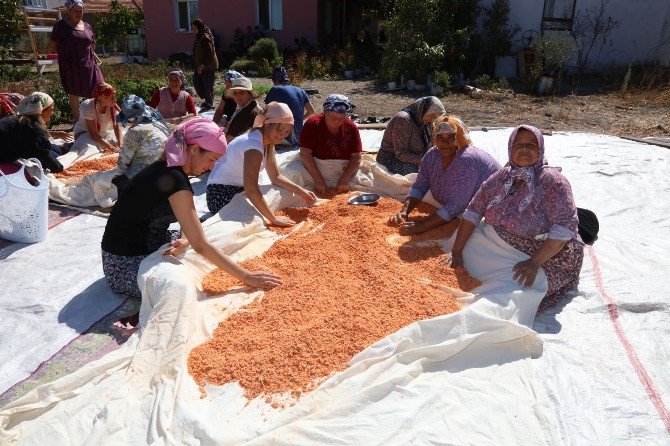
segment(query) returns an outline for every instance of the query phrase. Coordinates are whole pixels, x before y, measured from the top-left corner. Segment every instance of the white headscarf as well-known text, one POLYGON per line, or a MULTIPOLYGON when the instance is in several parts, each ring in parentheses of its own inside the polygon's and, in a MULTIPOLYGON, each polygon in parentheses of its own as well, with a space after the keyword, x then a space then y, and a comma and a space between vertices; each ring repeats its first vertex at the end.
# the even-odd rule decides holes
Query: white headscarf
POLYGON ((47 94, 42 92, 33 92, 22 99, 17 106, 15 110, 16 114, 21 116, 26 115, 39 115, 47 108, 54 104, 53 98, 47 94))

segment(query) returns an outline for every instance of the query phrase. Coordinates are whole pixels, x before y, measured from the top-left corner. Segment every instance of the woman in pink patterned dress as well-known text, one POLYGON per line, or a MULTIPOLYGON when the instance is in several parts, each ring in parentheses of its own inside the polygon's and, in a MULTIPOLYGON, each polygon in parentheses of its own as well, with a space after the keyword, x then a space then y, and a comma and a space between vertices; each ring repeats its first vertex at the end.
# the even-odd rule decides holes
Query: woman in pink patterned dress
POLYGON ((578 216, 570 184, 558 168, 548 166, 544 160, 544 140, 540 131, 535 127, 524 125, 515 129, 509 138, 508 149, 510 165, 494 174, 484 182, 471 201, 463 217, 452 252, 452 267, 463 266, 463 249, 481 218, 485 217, 486 221, 507 244, 531 257, 513 266, 513 277, 516 282, 526 287, 532 286, 539 268, 544 269, 548 282, 548 292, 540 308, 551 306, 569 291, 577 285, 583 259, 583 243, 578 233, 578 216))

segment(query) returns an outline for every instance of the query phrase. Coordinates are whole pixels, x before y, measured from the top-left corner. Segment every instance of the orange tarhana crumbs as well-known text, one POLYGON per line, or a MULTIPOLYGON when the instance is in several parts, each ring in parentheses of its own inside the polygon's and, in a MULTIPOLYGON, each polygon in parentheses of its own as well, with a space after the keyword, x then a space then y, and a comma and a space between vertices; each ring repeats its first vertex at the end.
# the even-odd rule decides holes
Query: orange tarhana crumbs
MULTIPOLYGON (((237 381, 244 388, 245 396, 250 400, 262 394, 275 407, 284 407, 276 398, 289 391, 294 401, 301 393, 312 390, 333 373, 345 369, 351 358, 373 343, 413 322, 450 313, 459 310, 455 297, 441 289, 420 282, 423 277, 437 284, 468 291, 480 284, 463 269, 453 269, 444 263, 448 255, 436 244, 415 243, 447 237, 456 229, 456 224, 446 225, 417 237, 407 237, 404 243, 394 246, 387 241, 390 236, 398 237, 398 228, 387 224, 388 217, 399 211, 401 205, 393 199, 383 198, 374 206, 353 206, 346 204, 349 197, 345 193, 317 207, 287 209, 280 213, 300 222, 310 223, 287 238, 277 241, 263 256, 241 263, 247 269, 272 271, 282 277, 283 285, 265 293, 263 299, 246 306, 244 311, 233 314, 220 324, 209 341, 193 349, 188 358, 188 370, 202 391, 204 384, 222 385, 237 381)), ((208 294, 217 295, 245 285, 220 270, 214 270, 203 279, 203 288, 208 294)), ((427 214, 432 207, 423 206, 417 214, 427 214)))
POLYGON ((56 178, 62 179, 73 178, 81 178, 87 175, 101 171, 106 171, 114 168, 117 166, 118 154, 107 157, 81 161, 75 163, 66 170, 67 172, 63 171, 55 174, 56 178))

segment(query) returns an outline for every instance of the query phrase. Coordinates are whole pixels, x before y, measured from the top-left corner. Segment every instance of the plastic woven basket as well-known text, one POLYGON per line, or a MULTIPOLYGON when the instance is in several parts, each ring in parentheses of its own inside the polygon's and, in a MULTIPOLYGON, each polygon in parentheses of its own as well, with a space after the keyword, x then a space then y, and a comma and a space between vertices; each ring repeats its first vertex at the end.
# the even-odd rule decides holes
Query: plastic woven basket
POLYGON ((25 164, 17 172, 7 175, 0 171, 0 237, 9 240, 22 243, 35 243, 46 239, 48 230, 48 200, 49 196, 48 183, 39 160, 33 158, 29 159, 39 166, 39 178, 40 182, 39 186, 34 186, 27 181, 24 174, 25 164))

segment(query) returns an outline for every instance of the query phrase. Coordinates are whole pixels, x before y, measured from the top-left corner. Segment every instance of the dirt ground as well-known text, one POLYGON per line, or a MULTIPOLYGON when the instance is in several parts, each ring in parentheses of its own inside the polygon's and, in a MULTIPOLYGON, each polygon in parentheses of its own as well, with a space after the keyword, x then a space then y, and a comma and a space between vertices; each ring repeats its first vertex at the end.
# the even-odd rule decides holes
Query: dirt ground
MULTIPOLYGON (((471 127, 506 127, 528 123, 549 131, 580 131, 634 137, 670 137, 670 91, 664 91, 634 92, 624 95, 620 92, 582 96, 571 95, 559 97, 552 96, 540 97, 518 93, 503 93, 494 98, 474 99, 464 94, 452 93, 442 98, 448 113, 458 115, 471 127)), ((318 112, 328 94, 337 93, 347 95, 357 107, 354 113, 362 119, 371 116, 379 118, 389 117, 427 92, 406 91, 388 92, 376 85, 374 79, 355 80, 305 80, 301 87, 316 87, 320 93, 311 96, 312 102, 318 112)), ((253 80, 262 84, 270 83, 266 78, 253 80)))

